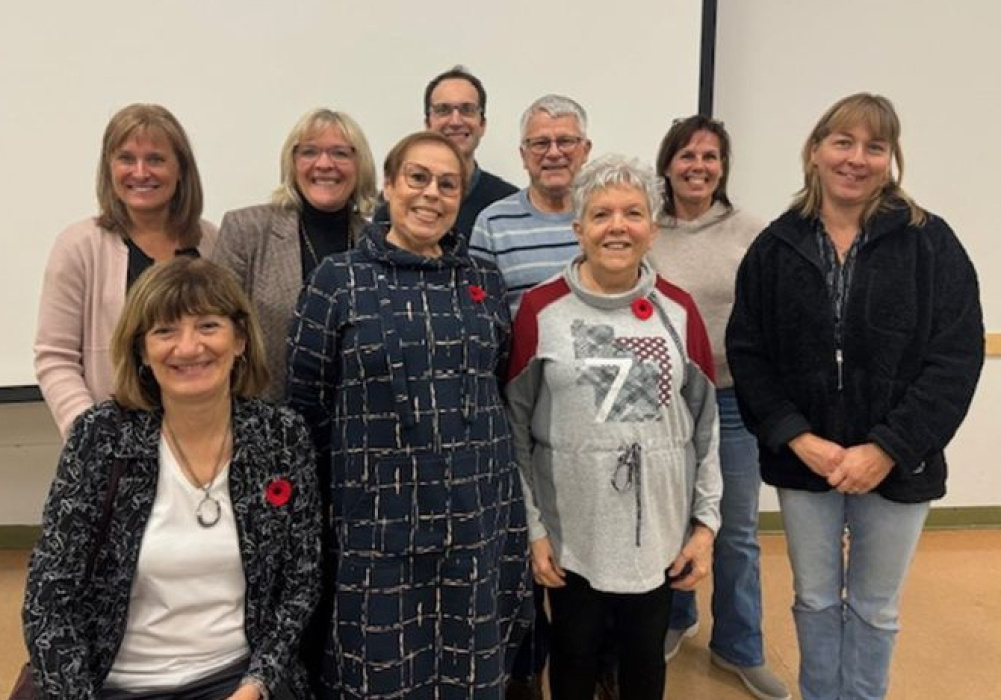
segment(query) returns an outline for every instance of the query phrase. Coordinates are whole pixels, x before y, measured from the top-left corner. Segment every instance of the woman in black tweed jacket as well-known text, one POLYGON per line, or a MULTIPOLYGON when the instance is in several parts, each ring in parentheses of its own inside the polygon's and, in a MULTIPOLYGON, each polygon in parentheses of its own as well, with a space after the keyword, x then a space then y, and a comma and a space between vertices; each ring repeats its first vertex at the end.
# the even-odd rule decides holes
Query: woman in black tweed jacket
POLYGON ((37 685, 47 698, 176 697, 230 697, 250 700, 279 695, 308 697, 303 670, 297 660, 298 639, 318 596, 318 501, 313 452, 305 426, 297 414, 253 398, 267 383, 258 325, 239 286, 229 274, 206 260, 178 258, 150 269, 135 286, 115 335, 116 399, 94 406, 77 420, 66 443, 44 512, 43 532, 31 559, 23 614, 25 634, 37 685), (101 514, 109 488, 114 493, 111 515, 102 538, 101 514), (209 547, 223 532, 223 558, 209 547), (200 449, 198 428, 203 428, 209 450, 200 449), (189 607, 177 604, 177 594, 195 599, 189 607), (164 679, 183 677, 176 685, 164 679))

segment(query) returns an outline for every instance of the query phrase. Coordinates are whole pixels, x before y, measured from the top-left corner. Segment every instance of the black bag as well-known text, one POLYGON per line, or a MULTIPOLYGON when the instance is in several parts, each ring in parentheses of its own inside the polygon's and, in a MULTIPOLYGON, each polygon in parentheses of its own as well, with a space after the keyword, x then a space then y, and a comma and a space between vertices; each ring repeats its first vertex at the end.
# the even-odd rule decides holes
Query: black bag
MULTIPOLYGON (((119 458, 114 461, 109 478, 109 484, 103 505, 102 513, 94 546, 89 555, 83 579, 90 580, 97 554, 105 542, 112 513, 113 500, 117 491, 118 482, 124 470, 124 461, 119 458)), ((30 665, 26 663, 21 670, 10 693, 9 700, 41 700, 42 696, 35 685, 30 665)))

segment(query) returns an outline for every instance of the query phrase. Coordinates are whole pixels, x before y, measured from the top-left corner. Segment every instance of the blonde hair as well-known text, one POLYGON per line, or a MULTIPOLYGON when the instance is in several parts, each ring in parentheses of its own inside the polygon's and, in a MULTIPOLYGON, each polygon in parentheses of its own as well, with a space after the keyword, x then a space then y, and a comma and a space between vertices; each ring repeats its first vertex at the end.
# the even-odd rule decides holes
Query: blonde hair
POLYGON ((902 202, 909 208, 911 225, 921 226, 927 215, 906 193, 901 187, 904 165, 900 141, 901 127, 899 118, 891 102, 883 96, 863 92, 847 96, 834 104, 824 113, 807 138, 801 153, 804 176, 804 186, 795 195, 791 208, 806 217, 819 217, 823 200, 823 195, 818 174, 812 163, 812 155, 816 147, 830 134, 839 131, 844 131, 858 125, 866 126, 874 138, 884 140, 889 144, 891 159, 886 182, 875 194, 864 210, 862 217, 864 223, 877 212, 890 208, 896 199, 902 202))
POLYGON ((146 333, 157 324, 176 320, 185 315, 215 314, 229 318, 246 345, 242 357, 232 366, 231 393, 242 398, 258 397, 266 388, 269 380, 262 334, 258 321, 244 292, 231 272, 205 259, 179 255, 168 261, 153 265, 140 276, 128 293, 124 309, 112 337, 111 352, 115 375, 113 395, 126 408, 149 410, 161 406, 160 387, 148 370, 143 370, 143 350, 146 333))
POLYGON ((179 164, 178 183, 169 207, 167 232, 176 237, 181 248, 195 247, 200 243, 202 234, 200 223, 204 201, 201 180, 189 140, 182 126, 168 110, 160 105, 135 103, 123 108, 113 116, 106 127, 103 138, 101 156, 97 172, 97 196, 100 212, 97 218, 98 226, 126 237, 133 225, 126 206, 115 193, 111 167, 115 153, 129 138, 138 133, 164 137, 168 141, 179 164))
POLYGON ((272 196, 272 202, 282 208, 301 210, 303 206, 302 196, 296 185, 296 171, 294 159, 295 148, 304 140, 329 127, 339 129, 355 152, 357 168, 356 186, 349 200, 361 217, 369 218, 374 210, 377 192, 375 164, 368 142, 360 126, 346 113, 323 108, 318 108, 308 112, 299 119, 285 140, 280 157, 280 183, 272 196))

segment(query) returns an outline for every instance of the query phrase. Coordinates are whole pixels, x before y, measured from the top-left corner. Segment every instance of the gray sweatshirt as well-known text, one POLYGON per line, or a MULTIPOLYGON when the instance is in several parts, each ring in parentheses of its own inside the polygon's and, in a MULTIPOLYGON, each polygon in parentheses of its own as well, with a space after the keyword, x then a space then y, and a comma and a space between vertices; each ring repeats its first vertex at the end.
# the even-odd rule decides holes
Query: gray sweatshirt
POLYGON ((688 536, 693 517, 714 531, 718 530, 721 482, 718 452, 718 419, 712 380, 712 354, 703 323, 690 296, 659 277, 645 261, 638 284, 626 294, 599 295, 582 288, 578 276, 579 261, 573 261, 562 276, 534 288, 524 296, 515 321, 508 398, 517 459, 522 476, 530 539, 549 537, 558 563, 589 581, 599 591, 641 594, 663 585, 667 566, 676 558, 688 536))

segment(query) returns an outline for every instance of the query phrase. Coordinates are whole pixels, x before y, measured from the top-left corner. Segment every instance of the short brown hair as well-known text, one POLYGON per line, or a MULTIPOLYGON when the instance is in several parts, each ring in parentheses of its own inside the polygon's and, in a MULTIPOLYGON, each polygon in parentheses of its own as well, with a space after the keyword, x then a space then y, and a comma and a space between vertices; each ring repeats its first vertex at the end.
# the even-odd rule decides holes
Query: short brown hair
POLYGON ((460 194, 460 199, 465 196, 468 185, 469 172, 466 163, 456 145, 449 139, 438 132, 430 131, 420 131, 411 134, 400 140, 388 153, 384 162, 384 183, 394 183, 399 174, 408 152, 412 147, 421 143, 433 143, 442 145, 449 149, 455 156, 459 164, 462 186, 460 194))
POLYGON ((261 330, 250 303, 235 277, 231 272, 205 259, 179 255, 171 260, 153 265, 140 276, 128 293, 124 309, 114 333, 111 344, 112 361, 115 369, 114 396, 119 403, 128 408, 150 410, 161 405, 160 387, 149 371, 142 371, 145 334, 158 323, 174 321, 185 315, 217 314, 229 318, 246 344, 242 360, 234 365, 231 381, 231 390, 236 397, 248 398, 260 395, 267 388, 268 374, 261 330))
POLYGON ((687 146, 698 131, 706 131, 715 135, 720 142, 720 158, 722 166, 722 174, 712 197, 713 202, 720 202, 729 209, 733 208, 726 190, 731 162, 731 146, 729 136, 722 122, 703 115, 696 115, 686 118, 675 120, 660 145, 655 162, 656 173, 664 180, 664 212, 673 217, 676 212, 673 189, 667 174, 667 168, 677 153, 687 146))
POLYGON ((295 149, 304 140, 327 127, 332 127, 340 130, 356 154, 357 176, 355 190, 351 193, 350 202, 362 217, 370 217, 374 209, 377 191, 374 160, 366 137, 359 124, 346 113, 318 107, 304 114, 294 126, 286 138, 280 156, 280 184, 271 197, 273 203, 284 208, 299 210, 303 208, 302 196, 296 186, 295 149))
POLYGON ((434 91, 439 84, 446 80, 464 80, 471 84, 477 92, 481 118, 485 118, 487 99, 486 91, 481 81, 464 66, 456 65, 450 69, 437 75, 426 85, 424 93, 424 115, 426 120, 430 117, 431 109, 431 98, 434 91))
POLYGON ((913 225, 922 225, 926 217, 925 213, 904 191, 901 186, 904 166, 900 141, 901 125, 894 107, 890 100, 880 95, 861 92, 843 98, 830 107, 822 116, 806 139, 801 154, 805 185, 796 193, 791 207, 805 217, 815 217, 820 215, 823 198, 819 176, 812 164, 812 154, 817 145, 833 132, 848 129, 861 124, 865 126, 874 137, 886 141, 890 147, 891 161, 887 181, 868 204, 863 213, 862 223, 878 211, 892 205, 893 200, 900 200, 909 208, 913 225))
POLYGON ((130 138, 138 132, 162 136, 169 142, 179 165, 179 181, 170 205, 167 227, 170 234, 175 235, 181 248, 195 247, 200 243, 202 232, 200 224, 204 201, 201 181, 191 145, 184 129, 173 115, 161 105, 136 103, 123 108, 112 117, 104 132, 101 155, 97 173, 97 195, 100 213, 96 221, 101 228, 126 236, 133 225, 125 206, 115 193, 111 170, 114 153, 130 138))

